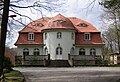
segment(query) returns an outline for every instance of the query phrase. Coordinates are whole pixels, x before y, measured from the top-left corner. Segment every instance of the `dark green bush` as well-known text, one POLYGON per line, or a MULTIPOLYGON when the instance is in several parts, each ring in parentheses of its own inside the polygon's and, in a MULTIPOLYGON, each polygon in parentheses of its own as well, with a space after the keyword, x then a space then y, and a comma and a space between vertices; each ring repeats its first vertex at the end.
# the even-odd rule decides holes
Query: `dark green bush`
POLYGON ((10 59, 11 58, 5 57, 4 56, 3 67, 5 69, 7 69, 12 70, 11 66, 12 66, 10 59))

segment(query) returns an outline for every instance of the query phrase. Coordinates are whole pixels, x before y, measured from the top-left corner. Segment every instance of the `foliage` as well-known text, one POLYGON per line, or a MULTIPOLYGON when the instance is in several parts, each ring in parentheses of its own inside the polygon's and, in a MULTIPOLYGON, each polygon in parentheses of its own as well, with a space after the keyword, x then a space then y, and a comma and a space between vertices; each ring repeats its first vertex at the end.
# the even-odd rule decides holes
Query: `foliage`
POLYGON ((12 65, 10 61, 10 58, 6 57, 4 57, 3 68, 11 70, 11 67, 12 65))
POLYGON ((8 73, 3 74, 5 75, 5 81, 10 82, 24 82, 25 79, 21 72, 15 70, 11 71, 8 73))

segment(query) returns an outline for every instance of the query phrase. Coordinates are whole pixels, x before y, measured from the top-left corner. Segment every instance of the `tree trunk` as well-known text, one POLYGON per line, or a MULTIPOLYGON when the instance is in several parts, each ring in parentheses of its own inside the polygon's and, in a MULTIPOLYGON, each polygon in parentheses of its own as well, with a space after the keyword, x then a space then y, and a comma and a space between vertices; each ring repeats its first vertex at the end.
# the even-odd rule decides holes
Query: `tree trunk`
POLYGON ((4 5, 2 17, 1 29, 1 33, 0 37, 1 35, 0 44, 0 77, 2 75, 3 71, 3 62, 5 49, 6 33, 7 31, 7 24, 8 20, 9 8, 10 0, 4 0, 4 5))

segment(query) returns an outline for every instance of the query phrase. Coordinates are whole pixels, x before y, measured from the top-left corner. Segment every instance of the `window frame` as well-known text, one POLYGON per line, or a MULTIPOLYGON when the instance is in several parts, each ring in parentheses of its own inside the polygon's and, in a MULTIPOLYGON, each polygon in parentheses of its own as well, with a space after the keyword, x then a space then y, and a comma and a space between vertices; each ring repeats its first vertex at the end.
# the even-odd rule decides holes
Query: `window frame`
POLYGON ((57 32, 57 39, 61 39, 62 37, 62 32, 57 32))
POLYGON ((23 55, 29 55, 29 49, 28 48, 24 48, 23 51, 23 55))
POLYGON ((30 41, 34 40, 34 32, 29 32, 28 35, 28 40, 32 40, 30 41))
POLYGON ((88 31, 88 33, 84 33, 84 40, 88 41, 91 40, 91 35, 88 31))
POLYGON ((71 39, 74 40, 75 36, 75 35, 72 31, 71 35, 71 39))
POLYGON ((47 39, 47 33, 44 34, 45 40, 47 39))
POLYGON ((91 48, 90 51, 90 55, 96 55, 96 49, 95 48, 91 48))
POLYGON ((57 47, 56 50, 56 55, 62 55, 63 51, 62 47, 57 47))
POLYGON ((80 48, 79 51, 79 55, 85 55, 85 49, 84 48, 80 48))
POLYGON ((33 55, 34 54, 36 56, 40 55, 40 51, 39 48, 35 48, 34 51, 33 55))

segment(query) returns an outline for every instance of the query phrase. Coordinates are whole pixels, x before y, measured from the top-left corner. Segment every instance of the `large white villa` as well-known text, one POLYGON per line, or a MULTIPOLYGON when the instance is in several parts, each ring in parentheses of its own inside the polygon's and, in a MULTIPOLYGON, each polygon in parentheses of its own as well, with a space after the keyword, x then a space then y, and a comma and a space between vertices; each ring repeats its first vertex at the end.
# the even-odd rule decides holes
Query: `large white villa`
POLYGON ((23 64, 25 64, 24 60, 26 60, 29 62, 34 59, 36 60, 40 60, 44 58, 46 60, 68 60, 71 58, 73 58, 77 60, 81 60, 81 58, 87 60, 91 59, 92 58, 94 62, 94 57, 98 55, 102 55, 102 48, 104 44, 101 38, 101 32, 97 30, 94 26, 87 22, 78 18, 74 17, 66 17, 60 14, 59 14, 54 17, 44 17, 30 23, 26 26, 20 31, 19 30, 19 35, 18 39, 15 44, 17 47, 17 56, 21 56, 22 58, 23 64), (46 58, 45 56, 48 56, 48 53, 50 58, 46 58), (41 57, 43 58, 40 58, 41 57))

